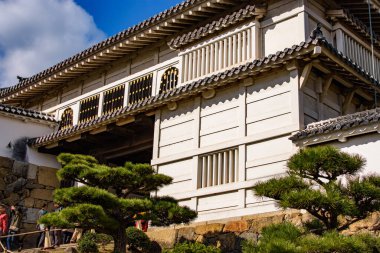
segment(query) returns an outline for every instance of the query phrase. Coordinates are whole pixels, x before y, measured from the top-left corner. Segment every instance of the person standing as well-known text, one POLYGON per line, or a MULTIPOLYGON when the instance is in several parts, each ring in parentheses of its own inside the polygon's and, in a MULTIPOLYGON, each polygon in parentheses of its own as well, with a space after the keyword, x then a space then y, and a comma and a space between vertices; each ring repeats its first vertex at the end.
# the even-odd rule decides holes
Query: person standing
MULTIPOLYGON (((37 228, 40 232, 41 231, 37 239, 36 246, 38 248, 43 248, 44 246, 45 236, 45 232, 46 226, 43 224, 37 224, 37 228)), ((45 203, 38 212, 38 215, 37 220, 41 218, 41 217, 47 213, 47 209, 46 211, 47 206, 45 203)))
MULTIPOLYGON (((61 228, 55 227, 51 227, 52 231, 50 233, 50 237, 51 235, 53 247, 59 247, 62 242, 62 232, 61 228)), ((59 204, 55 203, 54 204, 54 212, 59 212, 63 209, 59 204)))
MULTIPOLYGON (((4 206, 0 206, 0 236, 8 235, 7 234, 8 230, 8 216, 6 212, 6 210, 4 206)), ((4 240, 1 240, 2 244, 4 245, 4 240)))
POLYGON ((21 207, 15 208, 13 205, 11 208, 11 221, 9 227, 8 235, 12 235, 12 236, 7 238, 7 248, 8 250, 12 250, 16 248, 20 249, 19 237, 14 235, 17 234, 20 232, 22 216, 22 209, 21 207))

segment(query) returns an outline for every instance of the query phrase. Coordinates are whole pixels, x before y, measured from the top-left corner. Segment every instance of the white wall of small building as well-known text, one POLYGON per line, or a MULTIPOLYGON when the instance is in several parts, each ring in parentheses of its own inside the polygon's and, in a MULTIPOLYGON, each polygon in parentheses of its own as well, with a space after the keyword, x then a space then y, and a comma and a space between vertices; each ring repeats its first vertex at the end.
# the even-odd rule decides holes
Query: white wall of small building
MULTIPOLYGON (((35 120, 30 120, 26 118, 20 117, 16 118, 12 116, 10 117, 0 113, 1 134, 0 135, 0 156, 7 157, 12 157, 12 149, 8 145, 9 143, 13 143, 17 140, 24 137, 31 138, 47 135, 55 130, 46 122, 44 123, 40 123, 35 120)), ((26 160, 28 163, 40 166, 44 166, 52 168, 58 168, 60 167, 55 157, 56 156, 51 155, 38 153, 37 150, 27 147, 26 160)))
POLYGON ((251 189, 256 182, 284 173, 286 169, 285 165, 286 161, 297 149, 288 138, 292 132, 299 130, 298 97, 298 71, 279 70, 260 78, 243 80, 223 88, 216 90, 216 95, 212 98, 205 98, 200 96, 180 102, 176 110, 163 109, 156 114, 154 157, 151 164, 157 168, 158 172, 172 176, 174 180, 172 184, 160 190, 158 195, 170 195, 179 200, 181 204, 186 205, 198 211, 198 221, 219 219, 272 211, 276 210, 273 202, 265 199, 255 197, 251 189), (205 187, 201 185, 200 164, 202 157, 219 153, 226 150, 237 150, 236 157, 236 181, 232 182, 205 187))
POLYGON ((380 174, 380 159, 379 155, 380 147, 380 133, 373 133, 371 134, 360 135, 353 137, 347 138, 347 142, 333 142, 333 145, 337 147, 343 151, 353 154, 358 154, 365 158, 367 162, 366 161, 365 169, 361 172, 364 174, 369 174, 376 173, 380 174))

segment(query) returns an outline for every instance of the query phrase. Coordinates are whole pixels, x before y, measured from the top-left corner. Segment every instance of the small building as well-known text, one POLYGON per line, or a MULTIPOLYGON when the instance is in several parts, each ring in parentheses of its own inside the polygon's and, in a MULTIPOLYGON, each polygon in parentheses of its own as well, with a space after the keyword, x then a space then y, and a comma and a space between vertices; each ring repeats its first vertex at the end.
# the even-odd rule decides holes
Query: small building
POLYGON ((45 70, 0 91, 0 103, 30 110, 36 110, 52 116, 59 124, 55 128, 33 133, 29 149, 43 160, 64 152, 79 153, 93 155, 101 162, 113 165, 122 164, 126 161, 150 163, 157 171, 174 177, 173 183, 160 190, 157 194, 174 196, 181 203, 198 211, 198 221, 233 218, 277 210, 273 201, 256 197, 251 190, 254 183, 284 174, 287 159, 301 147, 330 143, 350 152, 357 152, 368 158, 367 171, 378 172, 376 152, 379 138, 378 110, 380 66, 380 23, 379 4, 375 1, 325 0, 270 0, 266 1, 234 0, 187 0, 145 21, 119 33, 45 70))

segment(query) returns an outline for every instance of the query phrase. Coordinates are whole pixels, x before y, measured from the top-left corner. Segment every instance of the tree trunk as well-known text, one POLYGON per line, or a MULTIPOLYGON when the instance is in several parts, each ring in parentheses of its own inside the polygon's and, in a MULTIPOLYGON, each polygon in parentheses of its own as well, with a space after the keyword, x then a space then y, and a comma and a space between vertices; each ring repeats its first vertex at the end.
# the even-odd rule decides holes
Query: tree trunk
POLYGON ((113 235, 114 243, 114 253, 126 253, 127 238, 126 237, 126 228, 122 226, 118 229, 118 230, 116 234, 113 235))

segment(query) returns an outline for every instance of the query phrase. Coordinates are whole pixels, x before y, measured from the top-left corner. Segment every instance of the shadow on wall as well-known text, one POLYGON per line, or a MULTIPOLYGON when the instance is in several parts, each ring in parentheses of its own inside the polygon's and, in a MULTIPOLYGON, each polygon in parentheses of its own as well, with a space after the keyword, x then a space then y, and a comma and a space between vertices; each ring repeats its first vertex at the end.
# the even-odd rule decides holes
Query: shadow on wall
POLYGON ((28 142, 28 138, 27 137, 23 137, 11 142, 6 146, 11 149, 12 158, 17 161, 25 162, 26 160, 27 146, 28 142))

